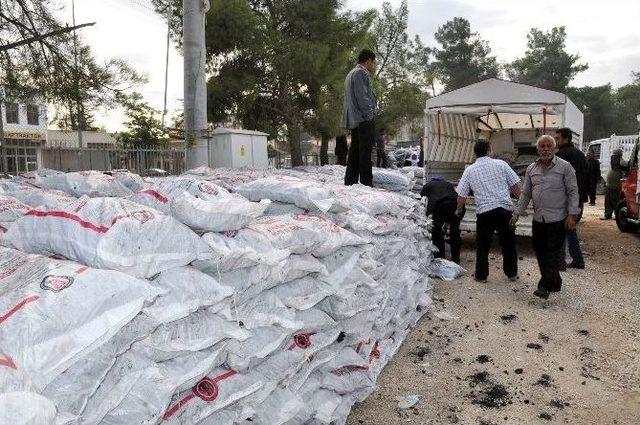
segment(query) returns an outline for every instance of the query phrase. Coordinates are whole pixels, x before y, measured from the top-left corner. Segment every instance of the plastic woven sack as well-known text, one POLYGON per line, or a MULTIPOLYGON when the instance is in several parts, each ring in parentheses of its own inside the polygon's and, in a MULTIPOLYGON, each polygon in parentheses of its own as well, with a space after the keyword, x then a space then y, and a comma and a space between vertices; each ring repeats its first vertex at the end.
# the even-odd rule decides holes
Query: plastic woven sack
POLYGON ((0 194, 0 222, 10 222, 14 221, 23 216, 31 209, 28 205, 24 204, 14 197, 0 194))
POLYGON ((38 176, 35 181, 38 186, 42 188, 60 190, 77 197, 83 196, 98 197, 126 197, 134 193, 113 177, 98 171, 81 171, 71 173, 47 175, 42 177, 38 176))
POLYGON ((106 341, 136 316, 142 308, 160 294, 159 290, 143 281, 119 272, 93 269, 72 262, 56 260, 45 257, 25 254, 11 249, 0 248, 0 342, 0 392, 11 390, 32 390, 41 391, 51 380, 106 341))
POLYGON ((258 252, 265 252, 276 249, 287 249, 291 252, 298 254, 309 253, 320 257, 328 255, 346 246, 360 245, 366 243, 363 239, 337 226, 326 218, 308 215, 290 215, 284 216, 263 217, 256 220, 233 236, 237 240, 243 242, 258 252))
POLYGON ((276 176, 260 179, 238 186, 235 190, 246 198, 253 201, 259 201, 263 199, 267 199, 284 203, 293 204, 301 208, 308 210, 318 210, 322 212, 327 212, 333 204, 334 200, 332 199, 330 190, 324 185, 311 181, 288 176, 276 175, 276 176))
POLYGON ((26 252, 59 255, 82 263, 92 267, 119 270, 139 277, 149 277, 161 271, 187 264, 196 259, 207 256, 208 247, 193 231, 173 218, 159 212, 124 199, 112 198, 91 198, 83 197, 67 208, 58 210, 33 209, 13 224, 6 234, 6 239, 16 248, 26 252))

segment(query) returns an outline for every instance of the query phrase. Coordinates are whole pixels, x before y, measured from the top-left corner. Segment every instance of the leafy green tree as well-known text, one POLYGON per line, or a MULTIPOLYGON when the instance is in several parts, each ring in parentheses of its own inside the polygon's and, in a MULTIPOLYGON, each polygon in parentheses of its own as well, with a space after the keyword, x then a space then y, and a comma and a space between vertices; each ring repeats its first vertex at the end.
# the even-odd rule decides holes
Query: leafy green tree
POLYGON ((589 141, 610 136, 614 131, 616 116, 616 109, 615 94, 610 84, 594 87, 587 86, 578 88, 567 88, 567 94, 576 105, 584 114, 584 128, 583 141, 589 141))
MULTIPOLYGON (((35 42, 11 49, 0 54, 0 82, 11 96, 28 98, 34 96, 43 96, 55 106, 56 114, 54 119, 62 128, 75 129, 79 127, 86 129, 93 128, 93 114, 98 107, 113 107, 122 93, 144 82, 145 78, 137 73, 122 60, 113 59, 101 64, 94 57, 89 47, 84 44, 80 35, 77 43, 78 67, 75 63, 75 55, 74 38, 72 32, 43 38, 35 42), (78 115, 77 106, 80 102, 80 112, 78 115)), ((35 37, 67 27, 53 15, 57 4, 50 0, 0 0, 0 45, 35 37)))
POLYGON ((616 112, 615 114, 616 120, 615 133, 620 135, 629 134, 638 134, 638 126, 637 115, 640 114, 640 73, 633 73, 634 81, 630 84, 625 85, 617 89, 615 95, 616 112))
POLYGON ((439 27, 435 35, 435 39, 440 46, 434 50, 435 60, 435 69, 439 78, 444 85, 446 90, 451 90, 463 87, 483 80, 488 78, 500 76, 500 67, 495 56, 490 56, 491 50, 488 43, 480 38, 479 34, 471 31, 471 27, 469 21, 461 17, 457 17, 439 27))
POLYGON ((119 99, 125 107, 126 123, 127 130, 118 134, 118 142, 125 148, 139 148, 155 146, 165 142, 168 140, 160 121, 157 117, 161 112, 154 109, 147 104, 139 93, 134 93, 121 99, 119 99))
POLYGON ((424 103, 428 95, 428 91, 433 85, 433 68, 431 60, 432 50, 422 44, 420 37, 410 38, 407 31, 408 23, 408 10, 407 1, 403 0, 395 10, 388 2, 383 3, 381 10, 374 21, 370 34, 372 45, 377 55, 374 88, 378 95, 379 103, 379 112, 376 118, 376 127, 385 129, 387 133, 392 136, 404 125, 413 122, 421 117, 424 109, 424 103))
POLYGON ((527 36, 527 50, 522 58, 517 59, 506 67, 508 76, 514 81, 557 91, 564 92, 573 78, 579 73, 588 69, 588 65, 579 63, 581 57, 577 54, 569 54, 566 50, 566 35, 565 27, 554 27, 551 31, 545 32, 533 27, 527 36))
MULTIPOLYGON (((207 16, 206 37, 207 64, 211 77, 208 81, 208 118, 214 122, 232 122, 267 132, 273 136, 286 132, 293 165, 302 165, 301 134, 305 131, 326 136, 335 132, 336 116, 341 113, 341 100, 338 88, 349 66, 348 60, 353 57, 372 19, 372 13, 354 14, 340 11, 340 0, 282 0, 277 2, 269 0, 213 0, 207 16)), ((179 39, 179 22, 176 18, 174 38, 179 39)), ((156 7, 160 12, 162 5, 157 1, 156 7)))

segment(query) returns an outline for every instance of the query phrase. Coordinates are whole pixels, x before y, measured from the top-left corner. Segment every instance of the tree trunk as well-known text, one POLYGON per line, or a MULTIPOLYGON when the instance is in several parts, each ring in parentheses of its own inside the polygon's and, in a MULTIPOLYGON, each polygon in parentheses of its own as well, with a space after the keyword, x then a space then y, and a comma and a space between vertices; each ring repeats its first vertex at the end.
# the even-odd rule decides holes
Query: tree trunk
POLYGON ((290 151, 292 167, 301 166, 303 165, 301 147, 301 131, 299 126, 295 125, 288 125, 288 139, 290 151))
POLYGON ((321 132, 321 137, 320 158, 320 165, 324 166, 329 164, 328 152, 329 136, 326 132, 321 132))

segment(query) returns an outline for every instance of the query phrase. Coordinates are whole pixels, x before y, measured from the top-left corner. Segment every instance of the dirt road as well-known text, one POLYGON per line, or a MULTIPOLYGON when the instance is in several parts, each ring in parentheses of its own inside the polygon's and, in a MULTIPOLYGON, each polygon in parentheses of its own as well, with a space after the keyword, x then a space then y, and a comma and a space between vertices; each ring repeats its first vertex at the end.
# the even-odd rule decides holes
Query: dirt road
POLYGON ((470 275, 453 282, 436 282, 432 312, 417 325, 379 379, 379 390, 354 409, 348 420, 349 424, 521 424, 605 424, 638 425, 640 419, 640 235, 620 234, 613 221, 599 221, 603 209, 601 198, 597 206, 587 208, 579 230, 587 263, 586 270, 573 270, 563 273, 563 291, 546 301, 532 297, 539 275, 529 239, 519 239, 520 280, 514 283, 507 280, 500 270, 501 258, 497 249, 492 252, 491 275, 487 283, 477 283, 470 277, 474 264, 474 235, 466 235, 462 264, 470 275), (399 398, 414 394, 420 395, 422 401, 412 409, 396 410, 399 398), (450 320, 435 318, 433 311, 445 311, 459 318, 450 320))

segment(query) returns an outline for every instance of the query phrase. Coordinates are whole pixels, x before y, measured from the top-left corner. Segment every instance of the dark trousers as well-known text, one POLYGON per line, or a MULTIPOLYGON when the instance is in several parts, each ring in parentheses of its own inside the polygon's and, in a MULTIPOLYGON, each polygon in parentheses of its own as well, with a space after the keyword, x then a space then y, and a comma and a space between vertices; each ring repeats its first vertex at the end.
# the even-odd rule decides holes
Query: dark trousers
MULTIPOLYGON (((581 250, 580 243, 576 227, 570 231, 566 231, 566 238, 562 246, 560 256, 560 269, 566 269, 566 257, 567 245, 569 252, 570 256, 573 262, 578 265, 584 265, 585 261, 581 250)), ((583 212, 582 208, 577 220, 579 221, 581 220, 583 212)))
POLYGON ((611 219, 616 207, 620 200, 620 188, 611 188, 607 187, 605 194, 605 217, 611 219))
POLYGON ((501 208, 496 209, 477 215, 476 230, 476 260, 475 277, 482 280, 487 278, 489 274, 489 270, 488 257, 492 242, 494 233, 498 234, 499 243, 501 247, 503 260, 503 271, 509 277, 513 277, 517 276, 518 270, 515 231, 510 225, 510 220, 512 216, 511 211, 501 208))
POLYGON ((441 201, 435 206, 433 214, 433 243, 439 251, 435 257, 445 258, 445 250, 444 227, 445 223, 449 225, 451 256, 451 260, 457 263, 460 261, 460 253, 462 244, 460 226, 461 218, 455 215, 456 205, 456 199, 451 200, 445 200, 441 201))
POLYGON ((560 291, 562 282, 559 270, 560 256, 563 243, 566 237, 564 221, 549 223, 544 223, 533 221, 532 226, 532 240, 541 276, 538 285, 539 288, 543 288, 549 291, 560 291))
POLYGON ((337 162, 338 165, 346 166, 347 164, 347 155, 345 152, 344 154, 340 153, 342 154, 336 154, 337 162))
POLYGON ((364 185, 372 186, 372 168, 371 159, 372 147, 374 142, 375 132, 375 126, 374 121, 364 121, 351 131, 352 138, 347 161, 347 167, 345 175, 345 185, 352 185, 358 183, 358 179, 364 185))
POLYGON ((376 166, 386 168, 387 166, 386 155, 384 149, 378 148, 376 150, 377 157, 376 162, 376 166))
POLYGON ((589 189, 589 200, 591 205, 594 205, 596 201, 597 184, 595 184, 591 183, 589 189))

